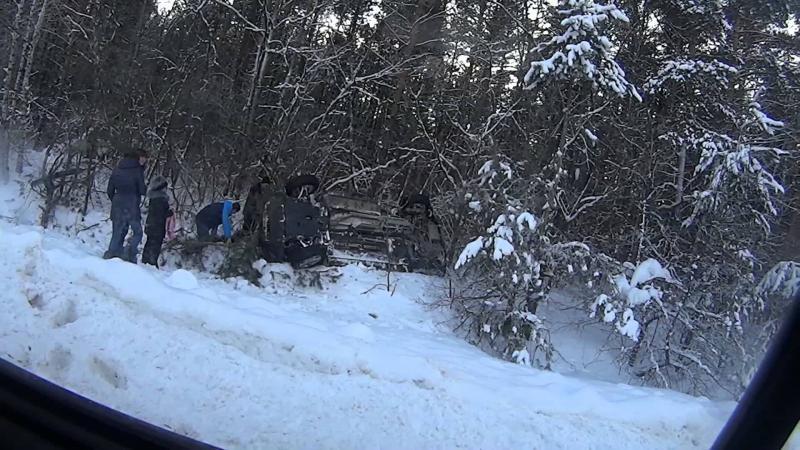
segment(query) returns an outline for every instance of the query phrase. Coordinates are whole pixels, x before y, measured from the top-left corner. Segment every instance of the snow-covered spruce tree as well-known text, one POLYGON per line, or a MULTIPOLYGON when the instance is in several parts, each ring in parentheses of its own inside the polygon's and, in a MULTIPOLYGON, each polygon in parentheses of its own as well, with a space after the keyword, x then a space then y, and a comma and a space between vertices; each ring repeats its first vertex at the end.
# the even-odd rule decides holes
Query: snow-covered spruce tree
POLYGON ((637 318, 641 311, 652 305, 663 307, 662 298, 665 292, 656 285, 655 280, 675 283, 672 275, 656 260, 651 258, 644 261, 635 267, 631 264, 622 265, 623 269, 616 273, 605 274, 604 279, 614 287, 610 291, 601 283, 597 283, 600 291, 607 290, 597 295, 589 308, 591 318, 596 317, 606 323, 611 324, 618 333, 634 342, 638 342, 642 333, 641 325, 637 318))
POLYGON ((531 101, 553 111, 549 123, 543 124, 555 132, 548 146, 551 151, 540 160, 543 168, 538 175, 538 180, 546 185, 544 211, 563 225, 572 221, 604 198, 604 193, 599 191, 598 174, 593 173, 593 159, 600 156, 597 151, 598 131, 613 115, 623 109, 628 99, 641 100, 638 90, 627 80, 624 71, 615 59, 618 49, 612 35, 616 26, 628 22, 628 18, 613 2, 603 3, 592 0, 560 0, 552 10, 554 35, 535 49, 534 53, 542 58, 532 60, 524 79, 526 89, 532 92, 531 101))
MULTIPOLYGON (((537 53, 546 57, 532 61, 524 79, 527 89, 533 92, 533 101, 554 110, 553 127, 557 134, 550 153, 535 156, 541 158, 542 170, 514 172, 514 163, 499 157, 481 166, 477 178, 467 185, 464 197, 469 213, 463 215, 462 223, 475 237, 466 243, 456 263, 460 276, 457 296, 453 295, 453 305, 474 342, 486 345, 506 358, 522 362, 536 362, 543 367, 548 367, 552 351, 545 325, 536 315, 538 305, 546 299, 550 289, 571 279, 590 278, 595 266, 601 266, 613 260, 593 257, 587 245, 565 239, 558 225, 572 221, 605 197, 601 194, 593 194, 589 188, 591 175, 587 157, 598 138, 592 131, 602 120, 605 108, 616 108, 629 97, 639 101, 640 96, 614 58, 616 49, 609 35, 613 22, 627 22, 627 16, 613 3, 597 3, 592 0, 563 0, 552 10, 557 34, 537 48, 537 53)), ((526 161, 528 167, 535 167, 536 161, 526 161)))
MULTIPOLYGON (((635 8, 646 53, 634 56, 628 46, 616 46, 615 31, 628 20, 614 4, 589 1, 561 1, 555 9, 554 36, 541 46, 524 79, 535 104, 546 110, 553 137, 544 147, 551 150, 526 167, 544 167, 532 176, 546 201, 536 217, 564 239, 582 239, 621 261, 632 261, 624 271, 609 258, 606 270, 600 269, 593 285, 604 295, 594 298, 589 310, 623 336, 626 367, 645 382, 697 393, 740 392, 758 354, 751 348, 749 330, 759 329, 764 301, 754 291, 760 272, 769 267, 765 237, 780 210, 781 183, 776 169, 785 137, 783 121, 772 119, 774 108, 761 99, 765 81, 752 64, 765 59, 753 52, 752 33, 726 21, 725 4, 712 0, 663 0, 635 8), (651 74, 643 85, 644 103, 617 61, 623 51, 639 77, 651 74), (642 26, 642 18, 655 18, 661 27, 642 26), (652 278, 640 276, 645 268, 652 278)), ((590 254, 590 273, 601 259, 590 254)))
POLYGON ((498 158, 486 162, 478 172, 478 178, 467 186, 463 198, 469 212, 465 218, 479 234, 463 247, 454 268, 461 274, 451 305, 471 341, 508 359, 521 363, 537 362, 541 367, 549 368, 552 352, 548 331, 536 314, 539 301, 546 295, 547 285, 542 273, 542 265, 533 251, 538 235, 539 222, 529 210, 528 198, 518 197, 524 190, 521 180, 515 178, 511 163, 498 158))
POLYGON ((525 77, 526 89, 533 89, 540 83, 545 83, 554 78, 579 82, 589 82, 595 90, 617 93, 621 97, 631 95, 641 100, 636 88, 625 79, 625 73, 615 59, 615 46, 605 32, 613 20, 628 23, 628 17, 611 1, 605 4, 594 0, 559 0, 557 10, 560 21, 560 34, 555 35, 547 42, 538 46, 536 52, 551 55, 545 59, 532 61, 525 77))
POLYGON ((459 328, 465 330, 471 342, 510 360, 549 369, 553 351, 547 327, 536 314, 540 304, 547 300, 550 289, 567 279, 589 276, 590 252, 587 246, 578 242, 558 242, 552 227, 532 211, 541 208, 541 193, 545 186, 524 179, 513 169, 513 163, 500 156, 481 165, 476 178, 467 185, 461 199, 459 219, 463 232, 471 233, 461 241, 463 248, 455 262, 455 288, 449 304, 460 321, 459 328))
MULTIPOLYGON (((626 347, 630 370, 647 382, 696 393, 717 393, 721 390, 735 395, 744 388, 770 331, 764 311, 764 299, 756 288, 759 273, 769 266, 768 236, 778 213, 783 188, 774 173, 786 151, 780 149, 784 124, 771 118, 760 102, 760 80, 748 66, 744 53, 733 53, 725 41, 734 33, 728 23, 719 23, 719 3, 678 0, 663 2, 663 7, 670 6, 670 15, 664 14, 664 20, 679 23, 686 36, 675 36, 660 57, 660 65, 644 85, 645 102, 657 134, 651 149, 652 187, 640 194, 642 198, 639 252, 669 265, 674 275, 673 283, 633 310, 640 335, 626 347), (708 37, 697 40, 699 30, 708 37), (691 2, 694 9, 681 8, 691 2), (702 56, 714 52, 718 58, 702 56)), ((601 295, 594 306, 603 305, 604 314, 624 314, 630 302, 609 302, 601 295)))

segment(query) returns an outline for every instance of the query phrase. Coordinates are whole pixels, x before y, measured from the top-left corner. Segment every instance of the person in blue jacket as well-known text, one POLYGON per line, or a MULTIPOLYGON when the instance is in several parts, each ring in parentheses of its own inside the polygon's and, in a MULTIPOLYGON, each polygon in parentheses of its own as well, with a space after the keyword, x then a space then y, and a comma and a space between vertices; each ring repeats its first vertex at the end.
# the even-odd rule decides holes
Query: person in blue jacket
POLYGON ((138 248, 143 236, 140 207, 141 199, 146 193, 146 187, 144 177, 144 166, 147 160, 147 154, 141 150, 126 155, 112 172, 107 185, 107 195, 111 202, 112 237, 108 249, 103 256, 105 259, 120 258, 133 263, 137 263, 138 248), (129 229, 133 231, 127 247, 124 247, 126 237, 129 229))
POLYGON ((208 205, 201 210, 196 216, 197 237, 201 240, 209 240, 215 236, 219 226, 222 225, 225 239, 230 240, 232 236, 232 227, 231 216, 241 210, 240 203, 229 200, 222 202, 216 202, 208 205))

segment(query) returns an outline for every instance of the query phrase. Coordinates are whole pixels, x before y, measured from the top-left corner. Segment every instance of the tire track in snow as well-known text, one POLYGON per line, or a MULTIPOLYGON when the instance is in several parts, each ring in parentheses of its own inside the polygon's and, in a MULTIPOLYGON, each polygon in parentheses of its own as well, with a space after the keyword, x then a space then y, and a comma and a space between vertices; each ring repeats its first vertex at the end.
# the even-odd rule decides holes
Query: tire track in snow
POLYGON ((276 341, 266 336, 240 331, 209 328, 209 324, 200 318, 183 315, 179 316, 155 310, 135 300, 122 295, 111 285, 87 273, 77 280, 77 284, 94 290, 108 299, 117 302, 135 313, 149 316, 167 324, 187 329, 235 349, 245 355, 263 363, 280 364, 293 369, 313 372, 325 375, 363 375, 375 379, 389 382, 410 384, 421 389, 435 389, 430 381, 425 379, 401 380, 384 379, 370 368, 366 361, 357 361, 354 368, 321 359, 311 352, 297 353, 294 344, 276 341))

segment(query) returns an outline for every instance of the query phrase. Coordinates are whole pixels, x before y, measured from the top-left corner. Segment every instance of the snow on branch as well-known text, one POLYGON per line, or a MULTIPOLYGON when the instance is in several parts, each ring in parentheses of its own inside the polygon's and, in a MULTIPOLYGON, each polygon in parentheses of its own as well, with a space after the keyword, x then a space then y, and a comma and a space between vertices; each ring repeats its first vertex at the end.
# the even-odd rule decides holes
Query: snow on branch
POLYGON ((611 40, 603 33, 612 20, 628 23, 628 18, 613 2, 606 4, 597 3, 593 0, 559 0, 558 14, 566 17, 559 22, 563 29, 561 34, 553 36, 548 42, 539 46, 539 50, 552 52, 548 58, 532 62, 528 71, 524 78, 526 89, 532 89, 540 81, 553 76, 558 79, 577 78, 591 81, 594 86, 614 92, 621 97, 631 95, 641 102, 641 98, 635 87, 626 80, 624 71, 615 60, 615 47, 611 40))
POLYGON ((486 339, 485 345, 509 360, 524 364, 535 364, 547 369, 553 356, 547 327, 536 315, 538 304, 546 300, 555 271, 572 271, 573 263, 586 270, 584 260, 578 254, 588 247, 580 243, 553 244, 543 231, 548 226, 532 212, 536 201, 536 189, 532 189, 531 184, 517 173, 512 162, 499 155, 479 166, 476 177, 465 186, 462 223, 476 235, 465 243, 454 265, 459 278, 466 281, 468 296, 459 295, 452 301, 457 313, 468 326, 477 340, 486 339))
POLYGON ((761 105, 757 102, 751 102, 750 109, 757 122, 762 130, 770 135, 774 135, 776 129, 781 128, 785 126, 784 122, 772 119, 767 114, 762 111, 761 105))
POLYGON ((647 259, 634 268, 630 279, 623 273, 612 278, 616 292, 613 298, 605 294, 600 294, 590 306, 590 318, 598 316, 598 309, 602 307, 601 318, 604 323, 615 323, 615 327, 618 332, 634 341, 638 341, 641 328, 635 317, 635 310, 646 306, 653 301, 661 302, 663 293, 660 289, 652 285, 651 281, 658 279, 671 283, 677 283, 668 271, 656 259, 647 259))
POLYGON ((761 225, 765 232, 769 232, 769 225, 764 215, 777 216, 776 196, 784 193, 785 189, 765 165, 762 161, 766 156, 777 157, 785 152, 780 149, 750 145, 720 133, 705 132, 696 134, 688 133, 682 136, 673 135, 665 136, 677 146, 685 146, 700 152, 700 159, 695 169, 695 176, 705 174, 705 187, 693 193, 695 207, 691 215, 683 223, 684 227, 692 225, 702 213, 714 211, 733 201, 744 201, 743 206, 752 213, 755 221, 761 225), (761 206, 756 203, 746 201, 742 195, 728 196, 724 194, 738 188, 756 196, 761 206))
POLYGON ((646 93, 654 93, 663 88, 665 84, 672 83, 682 84, 694 82, 701 76, 713 79, 718 86, 724 88, 730 85, 730 78, 739 72, 736 68, 716 60, 708 62, 692 59, 678 58, 673 60, 669 60, 663 63, 657 74, 646 82, 643 87, 646 93))
POLYGON ((800 263, 792 261, 784 261, 777 264, 768 271, 756 287, 756 291, 758 295, 764 297, 777 294, 787 299, 793 298, 800 290, 800 263))
MULTIPOLYGON (((509 198, 503 204, 482 205, 481 200, 471 200, 480 196, 468 194, 469 206, 470 210, 477 214, 483 212, 485 207, 491 207, 484 211, 488 214, 494 214, 492 225, 487 228, 484 236, 479 236, 464 247, 454 267, 458 269, 482 254, 490 256, 492 260, 498 261, 515 254, 515 242, 520 242, 524 240, 524 233, 535 231, 538 224, 536 217, 530 212, 519 208, 519 201, 509 198)), ((507 195, 506 183, 513 180, 514 174, 511 165, 507 162, 500 160, 493 159, 485 162, 478 170, 478 186, 493 191, 499 191, 507 195)))

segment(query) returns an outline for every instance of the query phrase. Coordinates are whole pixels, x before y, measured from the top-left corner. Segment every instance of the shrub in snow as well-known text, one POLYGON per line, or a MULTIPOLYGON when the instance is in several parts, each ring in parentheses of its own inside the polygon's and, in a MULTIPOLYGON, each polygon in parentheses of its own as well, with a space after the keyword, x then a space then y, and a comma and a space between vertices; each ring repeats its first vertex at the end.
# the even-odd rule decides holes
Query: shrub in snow
POLYGON ((224 261, 219 268, 217 273, 223 278, 232 278, 241 277, 245 279, 256 286, 260 286, 261 273, 255 266, 262 257, 257 235, 249 236, 241 235, 225 248, 225 257, 224 261))
MULTIPOLYGON (((755 84, 749 56, 731 53, 718 2, 687 0, 668 0, 660 4, 665 23, 672 26, 688 45, 662 49, 656 56, 661 61, 643 86, 656 135, 652 147, 639 156, 648 181, 639 185, 640 207, 627 209, 642 217, 638 228, 628 228, 639 239, 634 252, 616 254, 622 258, 653 256, 672 270, 673 282, 654 281, 661 294, 631 311, 640 328, 638 341, 624 340, 627 368, 646 382, 695 393, 738 395, 746 384, 766 342, 774 331, 773 318, 783 304, 766 300, 757 287, 760 276, 771 263, 770 237, 784 190, 780 177, 785 151, 781 149, 785 124, 771 117, 764 106, 770 106, 755 84), (714 54, 717 59, 696 56, 700 48, 712 50, 699 53, 714 54)), ((606 308, 618 316, 624 313, 623 305, 613 303, 619 297, 609 293, 611 307, 604 297, 596 301, 596 317, 605 317, 606 308)))
POLYGON ((742 354, 745 328, 744 321, 753 311, 754 295, 736 280, 745 262, 740 260, 738 265, 695 265, 696 269, 675 268, 680 275, 676 276, 655 259, 647 259, 635 266, 626 264, 620 273, 603 276, 603 282, 595 283, 598 290, 589 305, 589 315, 609 325, 611 331, 621 336, 622 363, 625 369, 646 383, 694 393, 717 394, 724 392, 735 396, 743 384, 741 372, 750 370, 754 361, 742 354))
POLYGON ((473 342, 489 347, 507 359, 529 364, 537 359, 541 367, 549 367, 552 352, 549 340, 549 334, 536 314, 538 303, 546 295, 547 285, 542 273, 541 262, 533 250, 538 239, 538 220, 528 209, 524 200, 514 196, 520 190, 510 164, 499 159, 486 162, 479 170, 478 177, 468 188, 463 199, 466 204, 465 217, 480 234, 466 243, 457 258, 455 268, 463 277, 458 295, 454 296, 452 304, 473 342))
POLYGON ((631 373, 646 382, 673 389, 709 395, 739 395, 747 385, 769 341, 777 330, 781 313, 787 303, 787 296, 796 292, 800 285, 800 271, 795 263, 783 263, 776 266, 757 284, 753 275, 755 263, 749 251, 740 250, 737 256, 729 258, 723 253, 685 257, 696 261, 690 264, 685 260, 674 266, 674 276, 654 260, 647 260, 626 273, 610 277, 610 289, 596 296, 590 304, 590 315, 610 325, 611 329, 624 337, 622 344, 625 365, 631 373))
MULTIPOLYGON (((781 313, 787 303, 786 298, 797 290, 800 282, 800 271, 795 263, 783 263, 773 268, 758 284, 754 275, 758 269, 758 262, 750 251, 739 247, 725 252, 715 249, 716 241, 696 242, 697 251, 674 258, 668 272, 658 261, 650 259, 617 275, 605 277, 606 283, 595 283, 600 290, 592 299, 589 308, 591 316, 608 324, 612 331, 622 336, 623 363, 628 371, 646 383, 689 392, 710 395, 737 396, 747 385, 769 341, 777 330, 781 313)), ((702 231, 713 233, 714 224, 708 224, 702 231)))
POLYGON ((462 230, 475 233, 461 242, 461 250, 454 261, 456 289, 449 302, 461 321, 459 327, 464 328, 472 341, 512 361, 549 368, 553 352, 547 327, 536 314, 539 304, 546 300, 554 281, 587 274, 588 247, 578 242, 556 243, 549 234, 551 227, 533 212, 536 204, 541 202, 537 195, 542 189, 517 177, 511 164, 500 158, 486 162, 478 172, 478 177, 469 184, 463 194, 459 220, 463 225, 462 230))
POLYGON ((641 330, 640 323, 636 320, 634 311, 646 308, 652 302, 660 303, 663 295, 662 290, 654 286, 652 281, 658 279, 669 282, 673 280, 670 274, 656 259, 647 259, 635 267, 629 279, 625 272, 609 278, 614 288, 612 296, 602 293, 597 296, 590 306, 590 318, 598 317, 604 322, 612 324, 619 333, 635 342, 639 341, 641 330))
POLYGON ((761 278, 755 288, 754 307, 745 310, 743 333, 744 356, 748 359, 738 375, 743 388, 750 381, 759 361, 759 357, 765 353, 770 342, 778 330, 787 309, 800 292, 800 263, 793 261, 781 261, 768 270, 761 278))

